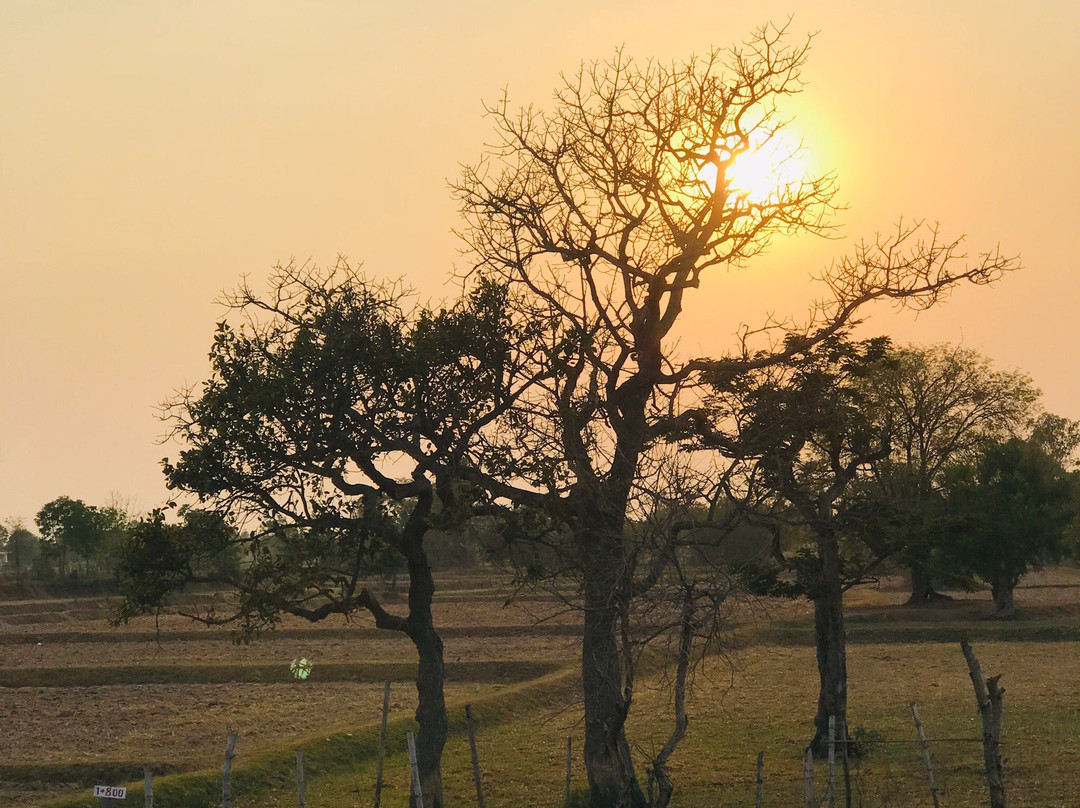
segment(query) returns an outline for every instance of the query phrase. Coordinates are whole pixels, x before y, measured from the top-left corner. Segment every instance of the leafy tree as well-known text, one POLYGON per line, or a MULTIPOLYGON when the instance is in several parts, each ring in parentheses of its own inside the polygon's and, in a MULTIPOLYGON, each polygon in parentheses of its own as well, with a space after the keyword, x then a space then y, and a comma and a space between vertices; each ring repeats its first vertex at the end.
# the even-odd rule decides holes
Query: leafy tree
POLYGON ((928 348, 907 347, 894 352, 872 380, 891 417, 892 452, 874 464, 873 482, 864 492, 883 519, 881 527, 889 532, 888 540, 899 549, 899 558, 911 572, 911 592, 908 604, 918 604, 942 597, 934 588, 934 578, 963 577, 963 571, 951 567, 941 490, 944 473, 950 465, 972 462, 985 442, 1019 434, 1033 417, 1039 394, 1027 374, 995 370, 988 359, 969 349, 939 344, 928 348))
POLYGON ((100 512, 82 501, 63 496, 45 504, 34 519, 47 549, 58 560, 59 572, 62 577, 67 575, 67 565, 69 553, 79 557, 88 565, 91 558, 99 548, 104 537, 105 525, 100 512))
POLYGON ((1028 440, 1044 451, 1047 455, 1067 469, 1077 466, 1076 453, 1080 443, 1080 421, 1075 421, 1050 413, 1044 413, 1035 420, 1028 440))
POLYGON ((284 613, 316 621, 332 615, 368 610, 378 627, 407 634, 418 651, 417 752, 425 805, 442 805, 440 761, 447 731, 443 686, 443 646, 430 611, 435 584, 423 541, 430 531, 466 518, 474 501, 471 490, 458 482, 457 470, 476 435, 514 395, 516 356, 504 317, 505 291, 482 281, 466 299, 446 310, 410 309, 400 287, 372 285, 343 263, 334 269, 281 267, 266 298, 243 286, 230 300, 242 322, 220 324, 214 340, 210 380, 174 401, 168 414, 177 437, 189 446, 164 467, 170 488, 197 496, 201 508, 185 512, 183 526, 171 527, 160 514, 137 527, 125 570, 128 613, 159 607, 169 591, 208 574, 232 585, 238 597, 233 612, 191 615, 208 622, 237 622, 246 637, 275 625, 284 613), (382 568, 388 551, 403 558, 409 574, 408 610, 403 616, 386 609, 365 582, 382 568))
POLYGON ((778 538, 773 552, 780 568, 760 569, 755 588, 766 593, 805 596, 814 604, 814 631, 819 679, 819 697, 812 748, 817 755, 827 754, 830 718, 835 719, 838 738, 847 736, 847 679, 843 592, 863 580, 888 548, 876 545, 874 533, 864 529, 865 501, 856 495, 858 481, 866 475, 871 464, 889 455, 891 418, 872 381, 886 363, 887 340, 882 338, 860 342, 830 336, 807 355, 734 378, 722 376, 711 380, 712 393, 705 403, 714 426, 701 431, 692 447, 717 449, 746 465, 736 499, 747 503, 761 490, 780 499, 783 506, 762 514, 760 502, 749 502, 758 519, 772 522, 778 538), (787 555, 779 541, 782 529, 801 528, 810 541, 787 555), (781 569, 791 574, 785 580, 776 575, 781 569))
POLYGON ((803 325, 774 324, 745 334, 737 350, 719 358, 680 358, 673 334, 687 296, 713 276, 758 257, 776 233, 825 232, 835 186, 828 175, 782 185, 764 199, 735 188, 728 175, 739 155, 776 136, 785 126, 779 104, 799 90, 809 43, 790 46, 781 31, 765 27, 743 46, 679 64, 637 63, 620 52, 606 64, 594 64, 563 80, 550 111, 512 109, 505 100, 489 109, 496 140, 479 165, 467 168, 455 186, 467 221, 462 233, 477 266, 522 292, 512 301, 518 323, 543 323, 547 346, 533 356, 544 385, 535 385, 488 439, 490 451, 466 473, 498 498, 543 510, 569 533, 571 550, 565 555, 581 583, 584 625, 582 655, 586 766, 592 805, 641 807, 647 802, 636 777, 624 724, 633 700, 633 660, 623 647, 633 602, 658 576, 628 540, 627 516, 660 444, 692 427, 695 413, 683 411, 684 394, 703 372, 733 380, 764 367, 791 362, 850 325, 863 305, 880 298, 917 308, 930 306, 958 281, 990 282, 1016 263, 992 254, 963 265, 958 242, 941 240, 936 231, 903 226, 835 263, 823 278, 828 293, 803 325))
POLYGON ((949 503, 954 515, 954 527, 963 561, 991 587, 996 617, 1009 617, 1015 612, 1013 591, 1024 574, 1060 559, 1066 552, 1066 532, 1075 520, 1079 506, 1076 481, 1036 440, 1011 439, 987 446, 973 464, 954 470, 947 485, 949 503))
POLYGON ((148 611, 158 610, 166 604, 170 595, 192 582, 223 582, 235 585, 241 580, 240 563, 221 563, 221 558, 236 559, 236 551, 241 542, 229 523, 217 512, 183 506, 180 511, 181 522, 167 523, 165 510, 157 509, 131 526, 127 534, 117 566, 117 577, 122 600, 116 615, 118 621, 123 622, 148 611))
POLYGON ((19 576, 32 569, 36 560, 40 555, 40 538, 17 522, 10 526, 10 531, 6 540, 5 547, 8 558, 7 567, 19 576))

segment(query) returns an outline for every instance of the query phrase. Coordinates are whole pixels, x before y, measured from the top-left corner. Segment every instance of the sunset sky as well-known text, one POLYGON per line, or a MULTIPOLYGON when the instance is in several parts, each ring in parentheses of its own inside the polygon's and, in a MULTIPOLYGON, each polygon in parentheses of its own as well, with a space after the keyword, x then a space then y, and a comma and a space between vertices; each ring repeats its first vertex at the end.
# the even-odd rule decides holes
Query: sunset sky
POLYGON ((512 105, 548 105, 560 72, 574 72, 582 60, 605 59, 620 45, 637 58, 681 59, 738 41, 767 21, 790 23, 793 38, 816 32, 804 93, 790 107, 814 165, 838 171, 841 202, 839 239, 782 242, 742 273, 717 273, 693 299, 682 328, 682 350, 720 354, 740 323, 804 311, 815 291, 804 280, 861 239, 892 228, 900 217, 939 221, 946 236, 966 235, 970 250, 1021 255, 1024 268, 992 288, 961 289, 944 306, 918 317, 875 310, 864 333, 890 333, 901 343, 959 342, 1033 376, 1049 410, 1080 419, 1080 290, 1076 241, 1080 216, 1080 3, 881 1, 714 3, 567 0, 525 1, 213 0, 0 0, 0 520, 22 518, 28 525, 42 504, 63 494, 101 505, 114 496, 147 510, 166 499, 158 461, 178 448, 165 443, 156 407, 177 389, 204 379, 213 325, 223 312, 213 301, 245 275, 258 287, 276 261, 349 257, 374 277, 405 277, 425 301, 453 297, 450 271, 464 265, 453 230, 459 220, 446 181, 478 158, 491 130, 481 106, 508 91, 512 105))

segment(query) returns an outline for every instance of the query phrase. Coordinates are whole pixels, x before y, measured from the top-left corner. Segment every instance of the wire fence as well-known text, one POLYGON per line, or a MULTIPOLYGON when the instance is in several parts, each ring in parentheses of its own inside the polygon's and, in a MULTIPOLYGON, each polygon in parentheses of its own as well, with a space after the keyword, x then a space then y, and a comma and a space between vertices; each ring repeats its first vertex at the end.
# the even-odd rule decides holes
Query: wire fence
MULTIPOLYGON (((760 784, 755 772, 757 753, 746 755, 746 777, 713 779, 710 784, 716 808, 848 808, 985 808, 989 801, 981 738, 955 738, 927 739, 933 771, 933 789, 922 746, 918 739, 861 739, 860 756, 848 760, 848 777, 844 775, 842 757, 838 751, 833 776, 831 802, 827 760, 814 761, 812 780, 808 780, 804 764, 791 754, 771 758, 765 753, 760 784)), ((1076 742, 1062 747, 1049 759, 1039 747, 1014 740, 1003 745, 1005 769, 1004 776, 1009 808, 1075 808, 1080 805, 1080 755, 1076 742)), ((699 799, 692 799, 685 804, 705 804, 699 799)))

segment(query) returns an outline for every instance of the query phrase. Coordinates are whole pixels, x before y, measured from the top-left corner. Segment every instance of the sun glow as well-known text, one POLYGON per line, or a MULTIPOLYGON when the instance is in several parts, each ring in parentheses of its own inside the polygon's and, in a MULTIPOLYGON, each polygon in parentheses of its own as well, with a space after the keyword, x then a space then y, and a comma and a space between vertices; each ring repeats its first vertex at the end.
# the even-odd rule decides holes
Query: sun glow
MULTIPOLYGON (((776 131, 769 133, 761 132, 757 138, 752 138, 750 146, 736 155, 724 173, 728 191, 744 202, 763 204, 781 197, 795 190, 803 183, 809 181, 809 170, 802 145, 785 131, 776 131)), ((698 172, 699 179, 712 194, 716 188, 718 169, 715 164, 706 162, 698 172)))

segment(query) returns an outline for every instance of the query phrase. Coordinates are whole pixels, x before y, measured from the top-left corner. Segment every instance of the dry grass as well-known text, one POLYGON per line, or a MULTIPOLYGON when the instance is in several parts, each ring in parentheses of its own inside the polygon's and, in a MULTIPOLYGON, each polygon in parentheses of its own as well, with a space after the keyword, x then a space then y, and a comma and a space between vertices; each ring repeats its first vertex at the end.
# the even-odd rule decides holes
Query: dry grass
MULTIPOLYGON (((333 682, 289 684, 138 685, 67 688, 22 688, 0 690, 0 719, 6 730, 0 737, 0 759, 7 763, 84 763, 99 760, 166 761, 184 768, 211 766, 217 761, 230 729, 242 733, 241 753, 249 753, 320 732, 333 733, 376 720, 381 710, 382 689, 380 685, 333 682)), ((415 709, 415 691, 407 685, 393 687, 393 712, 408 713, 415 709)), ((450 688, 450 697, 472 697, 478 689, 476 685, 450 688)))
MULTIPOLYGON (((1046 641, 1057 634, 1080 635, 1080 570, 1066 569, 1043 572, 1017 593, 1020 621, 984 621, 990 607, 985 593, 963 595, 955 602, 928 609, 901 608, 905 593, 896 579, 853 591, 848 598, 852 643, 849 648, 851 722, 881 740, 855 770, 858 802, 867 808, 909 808, 930 803, 908 704, 918 699, 943 787, 943 806, 985 805, 973 694, 957 643, 960 633, 972 634, 986 673, 1004 673, 1007 781, 1011 806, 1080 806, 1080 673, 1076 642, 1046 641)), ((241 731, 239 767, 259 759, 237 808, 296 804, 288 784, 291 749, 301 743, 330 761, 309 771, 308 805, 353 805, 370 803, 374 770, 367 746, 349 745, 354 733, 370 740, 382 701, 378 684, 309 681, 303 684, 190 684, 0 689, 0 760, 5 764, 53 764, 33 782, 0 784, 0 804, 29 804, 50 794, 50 786, 111 761, 154 762, 169 770, 209 767, 212 782, 227 729, 241 731)), ((806 603, 755 604, 751 611, 771 616, 757 630, 758 639, 729 661, 712 660, 695 682, 690 733, 671 761, 678 808, 753 805, 752 769, 758 750, 766 753, 766 806, 801 806, 801 752, 809 738, 817 685, 806 603)), ((311 626, 296 620, 249 646, 234 646, 226 630, 200 628, 171 614, 163 617, 159 644, 149 618, 119 630, 107 624, 108 599, 0 603, 0 667, 26 675, 43 668, 192 665, 281 665, 300 655, 323 665, 351 662, 402 663, 414 658, 409 642, 392 634, 377 635, 364 620, 311 626)), ((488 808, 562 805, 567 735, 575 739, 574 789, 586 788, 580 762, 581 719, 576 687, 564 677, 548 677, 530 690, 495 684, 454 684, 447 693, 459 732, 448 743, 444 767, 448 805, 465 805, 474 799, 466 742, 460 732, 460 707, 471 700, 480 725, 480 750, 488 808)), ((578 639, 558 628, 578 620, 543 598, 504 609, 505 587, 445 580, 436 620, 447 627, 447 661, 546 660, 576 667, 578 639), (556 633, 515 631, 545 617, 556 633)), ((640 683, 630 729, 643 780, 646 758, 666 740, 671 708, 656 679, 640 683)), ((389 760, 384 806, 398 808, 407 802, 407 766, 401 748, 389 760)), ((394 714, 407 720, 414 706, 414 690, 403 684, 394 688, 394 714)))

